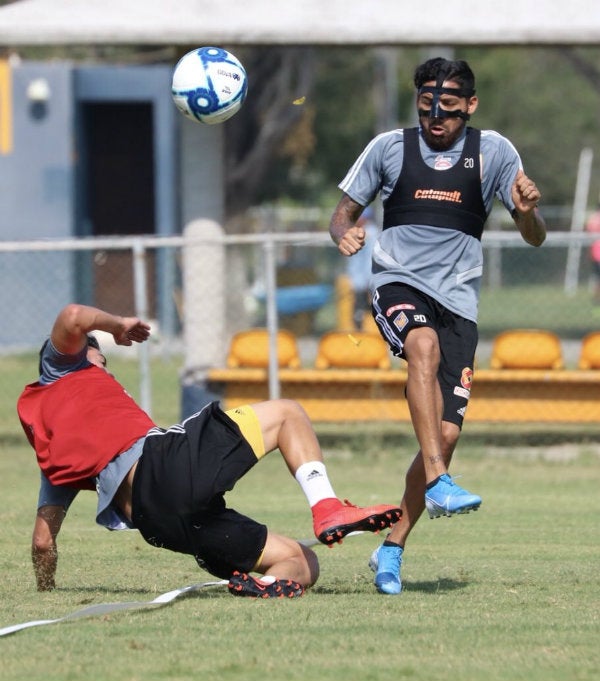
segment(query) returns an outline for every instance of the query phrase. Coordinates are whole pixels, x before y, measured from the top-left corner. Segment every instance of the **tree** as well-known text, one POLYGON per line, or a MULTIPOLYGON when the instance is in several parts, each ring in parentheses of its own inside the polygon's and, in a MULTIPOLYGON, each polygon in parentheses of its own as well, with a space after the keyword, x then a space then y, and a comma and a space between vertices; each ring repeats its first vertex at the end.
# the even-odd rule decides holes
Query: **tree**
MULTIPOLYGON (((243 108, 229 124, 226 141, 226 206, 230 217, 242 212, 264 196, 263 186, 272 170, 273 160, 281 156, 285 150, 292 131, 302 129, 301 123, 306 114, 305 101, 311 98, 315 78, 314 53, 313 48, 257 48, 250 51, 236 51, 249 76, 249 93, 243 108)), ((306 143, 306 151, 312 151, 312 141, 310 137, 306 143)), ((298 150, 290 156, 299 154, 298 150)))
MULTIPOLYGON (((236 125, 242 126, 229 140, 228 171, 234 179, 228 186, 238 213, 248 206, 266 202, 293 201, 315 205, 331 205, 337 196, 336 187, 354 159, 376 131, 378 102, 376 49, 368 48, 260 48, 260 58, 276 65, 263 82, 252 79, 251 87, 259 86, 261 98, 240 113, 236 125), (288 57, 303 62, 283 68, 271 55, 293 50, 288 57), (289 85, 292 74, 300 72, 304 68, 301 88, 289 85), (292 105, 298 95, 305 97, 303 106, 292 105), (278 126, 273 124, 283 111, 287 114, 278 126), (267 110, 271 102, 276 103, 270 114, 267 110), (258 140, 259 149, 253 149, 254 139, 258 140)), ((480 106, 472 122, 474 126, 497 130, 513 141, 521 154, 526 170, 542 188, 544 205, 570 205, 575 185, 579 155, 583 146, 600 147, 600 130, 597 124, 598 100, 600 93, 600 50, 596 48, 506 47, 467 47, 454 49, 455 57, 467 59, 475 70, 480 106)), ((397 47, 398 125, 415 125, 412 75, 414 68, 424 57, 423 49, 397 47)), ((434 56, 435 50, 428 50, 428 56, 434 56)))
MULTIPOLYGON (((377 47, 330 47, 232 46, 232 50, 243 61, 249 76, 249 95, 241 111, 226 124, 226 202, 229 219, 242 214, 248 207, 265 203, 290 202, 330 207, 337 198, 337 185, 359 152, 382 125, 382 88, 386 84, 380 75, 377 47)), ((544 205, 570 205, 575 185, 579 153, 584 146, 600 149, 600 129, 597 122, 600 91, 600 48, 588 47, 510 47, 458 47, 453 50, 456 57, 468 59, 475 71, 480 105, 472 125, 497 130, 513 141, 521 153, 525 167, 542 189, 544 205)), ((22 57, 36 59, 52 58, 91 59, 100 62, 135 63, 171 63, 192 47, 122 46, 99 45, 95 46, 32 47, 22 50, 22 57)), ((389 127, 415 125, 412 71, 424 57, 424 48, 399 46, 388 50, 387 58, 396 51, 397 102, 398 122, 389 120, 389 127)), ((600 158, 595 158, 592 192, 600 193, 600 158)), ((436 54, 436 48, 427 50, 428 57, 436 54)))
MULTIPOLYGON (((564 48, 468 48, 460 54, 471 63, 476 75, 480 104, 472 123, 478 127, 495 129, 510 138, 519 150, 527 173, 535 179, 543 194, 543 205, 570 205, 572 201, 581 149, 587 146, 598 149, 600 145, 600 130, 597 123, 600 90, 594 88, 582 73, 582 68, 574 68, 574 57, 586 64, 589 71, 597 70, 600 63, 600 49, 587 48, 574 51, 564 48)), ((598 186, 598 163, 596 158, 594 185, 598 186)))

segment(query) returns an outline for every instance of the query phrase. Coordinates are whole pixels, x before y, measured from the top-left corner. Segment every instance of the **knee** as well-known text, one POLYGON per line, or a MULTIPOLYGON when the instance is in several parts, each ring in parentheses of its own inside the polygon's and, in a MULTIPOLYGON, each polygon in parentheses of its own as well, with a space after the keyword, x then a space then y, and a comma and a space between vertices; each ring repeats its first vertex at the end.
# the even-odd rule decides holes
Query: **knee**
POLYGON ((48 532, 34 532, 32 538, 32 553, 35 555, 51 555, 56 553, 56 542, 52 535, 48 532))
POLYGON ((305 585, 307 587, 314 585, 318 579, 320 572, 320 567, 316 553, 307 547, 300 545, 302 550, 307 577, 305 585))
POLYGON ((299 402, 295 401, 296 400, 282 398, 279 401, 282 405, 284 412, 290 415, 301 416, 306 416, 306 412, 299 402))
POLYGON ((436 332, 432 329, 428 327, 420 327, 410 331, 407 337, 405 345, 405 354, 409 363, 414 362, 439 365, 440 355, 440 350, 438 337, 436 332))
POLYGON ((297 542, 294 542, 295 546, 286 557, 280 556, 278 569, 291 578, 299 582, 306 588, 313 586, 318 579, 320 571, 319 563, 316 553, 311 549, 297 542))
POLYGON ((290 422, 309 421, 308 416, 302 405, 294 400, 282 398, 275 401, 279 410, 281 421, 282 423, 286 421, 290 422))
POLYGON ((443 420, 442 425, 441 435, 442 455, 447 466, 451 460, 461 432, 459 426, 453 423, 452 423, 443 420))
POLYGON ((304 587, 310 587, 316 582, 319 576, 319 564, 317 556, 313 550, 294 539, 281 535, 269 532, 266 545, 259 563, 255 569, 262 574, 271 574, 280 579, 287 578, 300 582, 304 587))
POLYGON ((311 549, 298 542, 294 541, 294 547, 287 559, 296 565, 294 571, 296 580, 303 584, 307 588, 315 584, 318 579, 320 572, 320 568, 318 558, 315 552, 311 549))

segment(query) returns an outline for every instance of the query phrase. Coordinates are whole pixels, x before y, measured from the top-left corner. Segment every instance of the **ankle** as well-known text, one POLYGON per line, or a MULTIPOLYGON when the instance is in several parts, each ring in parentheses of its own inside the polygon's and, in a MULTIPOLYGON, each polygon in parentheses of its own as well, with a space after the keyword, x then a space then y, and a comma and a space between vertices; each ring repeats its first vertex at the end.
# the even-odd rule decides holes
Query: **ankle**
POLYGON ((443 479, 447 480, 448 482, 449 476, 447 473, 443 473, 434 479, 430 482, 426 484, 426 489, 428 490, 434 487, 437 483, 443 479))

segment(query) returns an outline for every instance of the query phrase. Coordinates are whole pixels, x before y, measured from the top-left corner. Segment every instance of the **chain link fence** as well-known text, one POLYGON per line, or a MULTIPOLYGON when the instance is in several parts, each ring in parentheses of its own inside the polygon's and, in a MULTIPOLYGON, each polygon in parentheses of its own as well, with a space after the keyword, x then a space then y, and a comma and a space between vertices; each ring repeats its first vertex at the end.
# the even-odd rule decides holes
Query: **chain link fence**
MULTIPOLYGON (((134 348, 117 348, 110 337, 99 336, 111 370, 158 423, 168 426, 185 415, 185 386, 202 378, 212 368, 225 366, 228 347, 234 332, 255 327, 266 327, 274 335, 278 329, 290 330, 298 341, 301 368, 313 368, 320 338, 329 331, 340 329, 352 334, 352 292, 345 275, 346 260, 340 256, 322 227, 289 232, 277 229, 238 236, 224 235, 216 224, 199 222, 182 236, 23 242, 0 242, 0 295, 3 323, 0 327, 0 433, 19 434, 15 403, 25 383, 36 381, 37 353, 61 307, 72 301, 94 305, 122 315, 136 315, 151 321, 154 333, 150 343, 134 348)), ((551 330, 559 336, 566 370, 577 370, 583 337, 600 328, 600 310, 593 296, 593 273, 588 256, 590 236, 582 233, 552 232, 541 249, 527 247, 516 233, 493 229, 484 234, 485 271, 480 308, 480 342, 475 367, 489 367, 493 338, 506 329, 531 328, 551 330)), ((277 364, 268 379, 270 395, 277 396, 277 364)), ((352 390, 341 382, 338 391, 352 390)), ((576 423, 576 413, 566 419, 576 423)))

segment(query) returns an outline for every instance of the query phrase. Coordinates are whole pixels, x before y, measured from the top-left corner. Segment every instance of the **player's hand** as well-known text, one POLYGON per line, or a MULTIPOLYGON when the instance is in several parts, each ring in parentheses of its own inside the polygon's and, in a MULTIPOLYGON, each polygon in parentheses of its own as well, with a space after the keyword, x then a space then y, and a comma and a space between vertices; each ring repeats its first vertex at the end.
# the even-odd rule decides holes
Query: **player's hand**
POLYGON ((366 234, 364 228, 355 225, 346 231, 344 235, 338 243, 338 250, 342 255, 349 256, 353 255, 363 248, 365 244, 366 234))
POLYGON ((512 197, 516 210, 520 213, 525 213, 529 212, 535 208, 541 198, 541 194, 533 181, 525 175, 523 171, 519 169, 512 188, 512 197))
POLYGON ((141 343, 147 340, 150 335, 150 325, 135 317, 122 317, 123 327, 122 331, 113 335, 116 345, 132 346, 133 342, 141 343))

